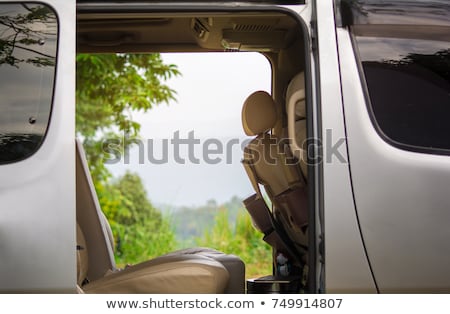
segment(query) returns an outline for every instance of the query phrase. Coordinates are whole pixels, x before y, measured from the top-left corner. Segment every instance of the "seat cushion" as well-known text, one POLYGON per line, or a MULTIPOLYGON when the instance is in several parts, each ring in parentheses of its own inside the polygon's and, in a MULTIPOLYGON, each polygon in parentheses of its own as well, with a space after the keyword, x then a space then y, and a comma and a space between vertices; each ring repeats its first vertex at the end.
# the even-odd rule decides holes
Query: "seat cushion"
POLYGON ((245 265, 243 261, 237 256, 231 254, 227 254, 210 248, 199 247, 184 249, 172 252, 164 256, 181 255, 191 255, 202 256, 210 258, 221 263, 227 270, 229 274, 229 280, 224 292, 228 294, 238 294, 245 293, 245 265))
POLYGON ((129 266, 122 270, 117 270, 112 272, 104 277, 83 286, 84 293, 109 293, 120 294, 124 293, 169 294, 174 294, 178 293, 183 294, 192 293, 196 294, 215 293, 224 293, 229 277, 228 271, 221 263, 205 256, 186 254, 178 254, 174 255, 166 255, 133 266, 129 266))

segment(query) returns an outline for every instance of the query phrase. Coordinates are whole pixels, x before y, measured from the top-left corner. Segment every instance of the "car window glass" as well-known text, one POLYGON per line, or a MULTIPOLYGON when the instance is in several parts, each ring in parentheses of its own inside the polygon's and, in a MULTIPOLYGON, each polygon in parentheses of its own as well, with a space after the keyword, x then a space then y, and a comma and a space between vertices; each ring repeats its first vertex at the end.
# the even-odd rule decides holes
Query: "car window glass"
POLYGON ((33 154, 40 147, 48 127, 52 103, 57 47, 57 18, 54 11, 44 4, 21 3, 19 4, 0 4, 0 143, 0 163, 8 163, 22 160, 33 154))

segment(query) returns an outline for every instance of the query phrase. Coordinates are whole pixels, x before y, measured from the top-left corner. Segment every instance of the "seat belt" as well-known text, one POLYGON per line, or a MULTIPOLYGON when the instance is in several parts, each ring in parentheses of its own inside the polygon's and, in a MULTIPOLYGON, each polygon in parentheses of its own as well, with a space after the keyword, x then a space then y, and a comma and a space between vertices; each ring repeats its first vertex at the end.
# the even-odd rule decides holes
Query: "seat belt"
POLYGON ((246 172, 255 191, 259 199, 260 199, 264 200, 259 184, 256 179, 253 169, 249 164, 249 162, 245 160, 242 161, 243 165, 246 172))
POLYGON ((255 225, 264 235, 263 240, 279 251, 283 251, 293 258, 300 256, 296 249, 294 244, 289 240, 284 231, 279 228, 278 224, 274 218, 272 212, 266 204, 257 180, 257 176, 251 164, 254 160, 250 157, 242 161, 245 170, 256 193, 243 201, 247 210, 252 218, 255 225))

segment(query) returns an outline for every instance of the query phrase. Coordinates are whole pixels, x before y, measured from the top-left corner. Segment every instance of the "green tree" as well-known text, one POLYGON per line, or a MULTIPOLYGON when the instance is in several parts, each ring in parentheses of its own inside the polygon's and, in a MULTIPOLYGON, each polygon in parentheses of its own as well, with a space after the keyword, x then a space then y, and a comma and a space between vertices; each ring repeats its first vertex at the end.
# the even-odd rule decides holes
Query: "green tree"
POLYGON ((131 225, 141 221, 150 221, 158 225, 161 223, 162 217, 160 212, 156 209, 153 206, 149 200, 141 179, 138 174, 127 171, 125 174, 118 179, 113 181, 112 186, 120 196, 122 194, 121 202, 122 214, 115 217, 112 214, 111 217, 115 220, 125 225, 131 225))
POLYGON ((94 181, 103 181, 111 175, 104 165, 105 151, 103 144, 105 140, 114 138, 120 141, 122 147, 133 144, 133 141, 127 141, 123 138, 138 138, 140 126, 133 118, 133 113, 140 112, 146 112, 154 106, 162 103, 166 103, 175 98, 175 92, 164 83, 167 79, 180 74, 176 66, 171 64, 165 64, 159 54, 77 54, 76 97, 76 114, 77 136, 81 138, 83 142, 94 181))
POLYGON ((99 200, 102 206, 103 211, 108 218, 115 238, 115 250, 117 263, 121 265, 128 263, 135 263, 167 253, 176 247, 175 235, 167 218, 162 217, 161 212, 152 205, 148 198, 143 184, 138 174, 127 172, 122 176, 98 187, 99 200))
POLYGON ((238 256, 243 260, 246 266, 246 278, 254 278, 268 275, 272 273, 271 257, 272 252, 270 246, 262 240, 263 234, 254 228, 252 222, 251 217, 242 207, 238 213, 235 224, 230 223, 229 212, 226 208, 222 207, 216 216, 214 227, 206 231, 202 237, 195 240, 199 246, 211 247, 224 252, 238 256))

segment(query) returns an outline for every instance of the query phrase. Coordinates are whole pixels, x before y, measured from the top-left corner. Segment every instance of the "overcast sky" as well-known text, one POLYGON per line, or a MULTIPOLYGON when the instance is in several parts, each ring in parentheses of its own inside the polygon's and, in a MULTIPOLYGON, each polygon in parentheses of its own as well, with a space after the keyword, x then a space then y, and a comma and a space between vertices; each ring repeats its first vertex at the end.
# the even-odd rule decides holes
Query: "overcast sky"
POLYGON ((160 164, 149 162, 148 141, 141 153, 145 163, 139 164, 139 155, 136 149, 131 151, 131 161, 129 165, 119 164, 111 168, 117 175, 127 169, 138 172, 143 179, 151 201, 156 204, 189 205, 201 205, 211 198, 223 203, 235 195, 243 198, 253 193, 250 183, 240 162, 242 155, 241 144, 247 138, 241 128, 241 109, 245 98, 253 92, 259 90, 270 91, 270 65, 264 57, 255 53, 210 53, 208 54, 164 54, 163 58, 166 63, 176 64, 182 73, 181 77, 171 79, 167 84, 177 92, 177 102, 156 107, 146 114, 138 114, 134 116, 141 124, 141 135, 144 140, 152 139, 153 154, 154 160, 162 160, 160 164), (189 160, 188 144, 179 145, 179 152, 174 152, 174 146, 171 142, 176 136, 177 130, 179 139, 187 139, 190 133, 201 143, 195 143, 189 160), (164 162, 164 138, 168 145, 167 162, 164 162), (204 150, 205 144, 213 155, 204 150), (210 163, 203 157, 206 153, 210 163), (184 164, 179 163, 180 159, 184 159, 184 164), (218 139, 222 147, 222 153, 220 149, 218 139))

